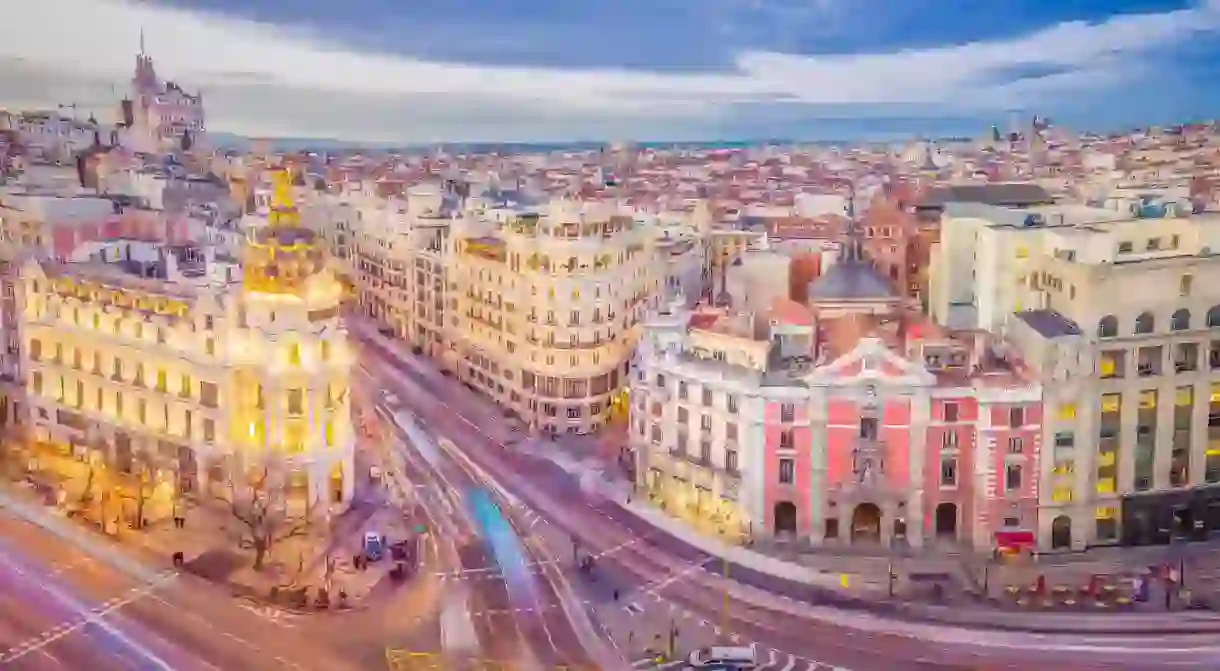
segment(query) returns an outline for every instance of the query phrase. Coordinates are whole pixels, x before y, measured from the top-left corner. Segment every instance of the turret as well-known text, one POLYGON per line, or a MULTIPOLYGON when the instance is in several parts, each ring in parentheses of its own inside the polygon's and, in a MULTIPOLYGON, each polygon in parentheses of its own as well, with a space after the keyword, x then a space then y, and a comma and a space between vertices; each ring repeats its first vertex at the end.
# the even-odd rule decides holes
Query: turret
POLYGON ((243 269, 245 286, 248 290, 270 293, 304 294, 309 279, 325 270, 325 255, 315 233, 301 226, 299 213, 292 199, 291 177, 286 169, 272 170, 273 191, 266 227, 251 229, 248 236, 243 269))

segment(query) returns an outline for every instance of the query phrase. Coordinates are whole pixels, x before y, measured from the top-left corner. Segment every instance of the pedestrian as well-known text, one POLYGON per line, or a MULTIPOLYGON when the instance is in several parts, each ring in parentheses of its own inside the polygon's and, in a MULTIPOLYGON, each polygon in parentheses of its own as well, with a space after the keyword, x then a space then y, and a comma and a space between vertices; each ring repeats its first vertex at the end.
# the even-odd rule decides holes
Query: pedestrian
POLYGON ((617 602, 619 601, 620 593, 618 589, 614 589, 616 590, 613 590, 613 599, 616 603, 617 602))

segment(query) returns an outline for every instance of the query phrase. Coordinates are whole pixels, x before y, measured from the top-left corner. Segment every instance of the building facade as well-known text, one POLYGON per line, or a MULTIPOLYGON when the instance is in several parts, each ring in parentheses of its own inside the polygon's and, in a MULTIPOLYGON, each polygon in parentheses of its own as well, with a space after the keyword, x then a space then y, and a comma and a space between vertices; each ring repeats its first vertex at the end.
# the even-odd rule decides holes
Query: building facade
POLYGON ((1041 446, 1041 388, 994 354, 989 345, 922 328, 917 315, 862 312, 818 320, 795 304, 780 304, 761 314, 679 309, 676 305, 648 321, 631 390, 631 444, 637 456, 636 478, 641 486, 670 513, 727 535, 745 534, 754 539, 787 537, 818 545, 865 543, 919 547, 935 540, 978 549, 1007 544, 1014 538, 1032 539, 1036 528, 1041 446))
POLYGON ((297 227, 285 177, 277 190, 278 198, 267 226, 251 232, 246 256, 239 268, 213 260, 209 251, 128 240, 93 244, 66 262, 28 260, 21 268, 18 290, 20 305, 21 370, 28 398, 30 439, 81 455, 93 454, 127 473, 145 466, 183 490, 214 491, 270 460, 282 464, 296 504, 340 510, 350 501, 354 485, 352 433, 348 387, 351 358, 339 312, 340 288, 326 267, 325 255, 309 233, 297 227))
POLYGON ((448 307, 445 338, 448 348, 441 360, 461 378, 540 431, 585 433, 597 430, 611 418, 626 377, 638 332, 637 323, 659 298, 665 263, 655 244, 655 230, 605 204, 555 200, 542 213, 517 213, 496 224, 467 218, 456 220, 448 241, 448 307))
POLYGON ((1065 549, 1117 543, 1139 544, 1168 542, 1173 538, 1204 538, 1220 529, 1220 393, 1220 347, 1211 334, 1220 323, 1220 259, 1210 251, 1220 248, 1220 220, 1215 215, 1181 216, 1176 208, 1142 207, 1122 200, 1111 207, 1059 206, 1011 208, 959 203, 946 203, 933 282, 932 316, 944 324, 1000 330, 1047 392, 1043 440, 1049 452, 1042 462, 1039 541, 1048 548, 1065 549))

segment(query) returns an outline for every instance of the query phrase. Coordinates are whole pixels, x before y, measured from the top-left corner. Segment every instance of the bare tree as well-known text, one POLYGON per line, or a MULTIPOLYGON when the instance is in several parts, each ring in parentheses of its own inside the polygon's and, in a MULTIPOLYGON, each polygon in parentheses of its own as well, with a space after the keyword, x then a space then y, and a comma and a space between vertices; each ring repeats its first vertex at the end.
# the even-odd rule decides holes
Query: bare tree
POLYGON ((251 549, 254 553, 253 568, 257 571, 263 570, 268 554, 280 543, 290 538, 305 535, 308 530, 308 518, 290 515, 287 509, 286 490, 281 463, 266 463, 247 474, 242 483, 230 478, 227 495, 223 498, 229 507, 232 517, 240 525, 238 542, 241 549, 251 549))
POLYGON ((146 452, 140 452, 136 456, 130 485, 120 488, 122 499, 133 501, 136 507, 133 525, 134 529, 143 529, 146 524, 146 510, 148 501, 154 495, 157 485, 156 474, 159 467, 154 456, 146 452))
POLYGON ((85 485, 79 497, 79 503, 89 503, 93 500, 98 471, 100 467, 100 462, 91 456, 84 461, 87 469, 86 480, 85 485))

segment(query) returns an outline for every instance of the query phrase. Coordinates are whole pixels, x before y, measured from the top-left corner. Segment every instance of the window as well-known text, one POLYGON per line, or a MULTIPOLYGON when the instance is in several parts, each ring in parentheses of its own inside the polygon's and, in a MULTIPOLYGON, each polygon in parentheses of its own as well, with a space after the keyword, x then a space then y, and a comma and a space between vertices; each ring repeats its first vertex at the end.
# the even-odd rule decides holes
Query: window
POLYGON ((725 470, 731 473, 737 472, 738 468, 738 455, 736 450, 725 450, 725 470))
POLYGON ((1098 337, 1105 338, 1116 337, 1118 333, 1118 322, 1117 318, 1111 315, 1107 315, 1099 320, 1098 327, 1098 337))
POLYGON ((956 486, 956 459, 942 459, 940 473, 940 485, 948 487, 956 486))
POLYGON ((779 461, 778 479, 780 484, 790 485, 794 483, 795 477, 795 463, 793 458, 781 458, 779 461))
POLYGON ((959 407, 957 403, 949 402, 944 404, 944 422, 955 422, 959 421, 959 407))
POLYGON ((958 448, 958 434, 954 431, 951 430, 944 433, 941 440, 943 450, 950 450, 958 448))
MULTIPOLYGON (((680 400, 687 400, 688 396, 688 384, 684 381, 680 381, 678 387, 678 395, 680 400)), ((660 382, 657 384, 661 384, 660 382)))
POLYGON ((780 437, 780 448, 785 449, 790 449, 794 447, 794 441, 793 432, 789 429, 781 430, 780 437))
POLYGON ((1193 275, 1186 274, 1181 276, 1180 280, 1179 291, 1181 297, 1189 296, 1191 292, 1193 281, 1193 275))
POLYGON ((303 414, 303 393, 301 389, 290 389, 288 392, 288 413, 291 415, 299 415, 303 414))
POLYGON ((733 396, 727 396, 726 399, 727 406, 729 413, 734 414, 738 413, 738 404, 737 397, 733 396))
POLYGON ((1021 465, 1011 464, 1006 467, 1005 476, 1005 490, 1010 491, 1021 489, 1022 469, 1021 465))
POLYGON ((1009 425, 1012 427, 1019 427, 1025 425, 1025 420, 1024 409, 1018 407, 1016 408, 1010 408, 1009 413, 1009 425))
POLYGON ((1019 437, 1010 437, 1008 440, 1008 454, 1023 454, 1023 440, 1019 437))
POLYGON ((200 382, 200 404, 209 408, 216 408, 218 405, 218 387, 216 383, 212 382, 200 382))
POLYGON ((1155 329, 1155 317, 1149 312, 1143 312, 1135 320, 1134 334, 1151 334, 1155 329))
POLYGON ((1170 330, 1177 331, 1186 330, 1190 328, 1191 314, 1189 310, 1184 308, 1176 311, 1171 315, 1170 324, 1170 330))
POLYGON ((1077 411, 1075 403, 1068 402, 1070 403, 1064 403, 1059 405, 1057 414, 1059 419, 1062 421, 1067 421, 1075 419, 1077 411))
POLYGON ((786 423, 794 421, 795 411, 794 405, 790 403, 785 403, 781 405, 781 421, 786 423))
POLYGON ((702 414, 700 421, 701 428, 705 431, 710 431, 712 428, 712 419, 711 415, 706 414, 702 414))
POLYGON ((861 418, 860 429, 860 437, 867 440, 876 440, 878 433, 878 423, 876 418, 867 417, 861 418))
POLYGON ((713 394, 711 390, 706 388, 702 390, 702 405, 707 406, 711 406, 713 401, 713 394))

